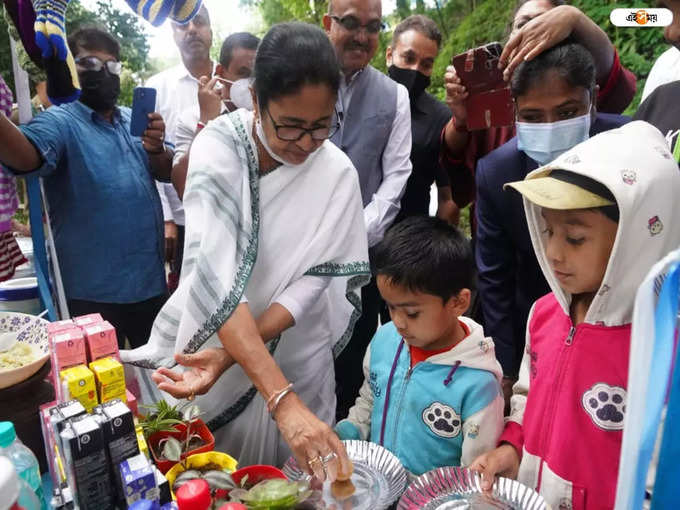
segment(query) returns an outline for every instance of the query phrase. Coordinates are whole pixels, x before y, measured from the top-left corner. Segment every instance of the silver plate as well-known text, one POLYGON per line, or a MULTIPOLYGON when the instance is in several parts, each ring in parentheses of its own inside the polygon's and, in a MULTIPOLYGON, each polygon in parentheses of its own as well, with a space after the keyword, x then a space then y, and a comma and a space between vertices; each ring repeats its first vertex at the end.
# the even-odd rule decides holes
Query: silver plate
POLYGON ((498 478, 490 494, 482 493, 479 474, 466 468, 454 467, 445 467, 433 470, 422 475, 412 482, 400 499, 397 510, 460 510, 467 509, 482 510, 493 509, 516 510, 549 510, 549 507, 542 496, 519 482, 505 478, 498 478))
MULTIPOLYGON (((406 471, 396 456, 378 444, 355 440, 343 441, 348 455, 355 467, 351 479, 356 488, 355 494, 350 498, 340 503, 331 496, 330 489, 330 483, 324 483, 320 500, 316 503, 316 508, 341 509, 350 508, 354 510, 384 510, 397 500, 406 487, 407 479, 406 471)), ((292 481, 304 480, 311 481, 311 477, 299 468, 295 459, 291 457, 283 467, 284 474, 292 481)))

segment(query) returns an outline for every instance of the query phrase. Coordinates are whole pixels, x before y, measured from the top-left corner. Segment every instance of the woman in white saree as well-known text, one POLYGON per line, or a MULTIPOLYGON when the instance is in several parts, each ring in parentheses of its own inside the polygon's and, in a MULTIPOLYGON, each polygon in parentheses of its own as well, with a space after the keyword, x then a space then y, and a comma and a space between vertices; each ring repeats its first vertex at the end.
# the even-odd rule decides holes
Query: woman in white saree
POLYGON ((195 398, 216 438, 216 449, 231 454, 243 465, 259 463, 281 465, 291 453, 319 477, 335 479, 335 473, 348 462, 344 448, 331 429, 335 411, 333 356, 343 348, 361 308, 358 290, 367 280, 369 272, 366 236, 357 174, 347 156, 327 139, 336 130, 334 108, 340 76, 334 50, 323 31, 310 25, 291 23, 274 26, 263 39, 255 59, 254 113, 243 110, 219 117, 200 132, 191 149, 184 203, 186 214, 185 256, 180 284, 156 319, 148 345, 123 354, 124 361, 155 371, 152 376, 159 388, 177 398, 195 398), (169 370, 177 364, 187 367, 184 371, 169 370))

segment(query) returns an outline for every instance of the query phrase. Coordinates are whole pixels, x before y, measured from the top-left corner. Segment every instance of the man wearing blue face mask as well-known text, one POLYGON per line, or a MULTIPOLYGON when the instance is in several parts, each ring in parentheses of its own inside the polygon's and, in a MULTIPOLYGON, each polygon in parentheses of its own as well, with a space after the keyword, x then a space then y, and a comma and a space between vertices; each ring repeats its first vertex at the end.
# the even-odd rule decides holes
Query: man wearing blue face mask
POLYGON ((550 291, 533 252, 521 199, 515 194, 503 192, 503 185, 514 180, 522 180, 531 171, 550 162, 558 156, 597 133, 618 127, 629 121, 625 116, 596 113, 595 68, 591 54, 581 45, 567 41, 520 65, 512 76, 511 87, 515 105, 517 136, 479 161, 476 168, 477 208, 476 258, 479 275, 478 286, 486 328, 496 343, 496 353, 504 372, 504 390, 507 396, 517 375, 524 348, 526 321, 532 302, 550 291))

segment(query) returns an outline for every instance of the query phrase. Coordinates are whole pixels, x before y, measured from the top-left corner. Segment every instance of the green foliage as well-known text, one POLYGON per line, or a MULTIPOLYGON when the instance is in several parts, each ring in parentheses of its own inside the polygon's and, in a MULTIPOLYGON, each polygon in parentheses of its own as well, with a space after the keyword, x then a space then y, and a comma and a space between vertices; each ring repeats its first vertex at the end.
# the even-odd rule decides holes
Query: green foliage
POLYGON ((181 410, 177 406, 171 406, 163 399, 151 406, 141 406, 149 410, 149 414, 141 417, 140 422, 144 435, 147 438, 157 432, 173 430, 175 426, 182 423, 183 417, 181 410))
MULTIPOLYGON (((442 100, 444 96, 443 79, 446 68, 450 63, 452 57, 470 48, 494 41, 502 41, 506 38, 508 24, 514 10, 514 3, 506 0, 486 0, 477 4, 475 9, 471 10, 466 6, 454 1, 450 2, 442 9, 443 18, 454 22, 449 21, 450 36, 443 42, 441 51, 435 63, 430 91, 442 100)), ((437 21, 437 17, 431 16, 437 21)))
POLYGON ((328 6, 328 0, 244 0, 240 2, 245 6, 255 7, 259 10, 265 25, 263 33, 273 25, 277 23, 289 21, 301 21, 321 26, 323 15, 327 12, 328 6))
POLYGON ((588 16, 606 32, 618 52, 622 64, 637 76, 637 92, 633 101, 624 113, 630 115, 636 111, 646 79, 656 58, 669 47, 664 41, 662 29, 654 28, 616 27, 611 24, 609 17, 611 10, 615 8, 625 8, 640 7, 640 3, 634 1, 618 2, 604 2, 600 0, 574 0, 572 4, 585 12, 588 16))

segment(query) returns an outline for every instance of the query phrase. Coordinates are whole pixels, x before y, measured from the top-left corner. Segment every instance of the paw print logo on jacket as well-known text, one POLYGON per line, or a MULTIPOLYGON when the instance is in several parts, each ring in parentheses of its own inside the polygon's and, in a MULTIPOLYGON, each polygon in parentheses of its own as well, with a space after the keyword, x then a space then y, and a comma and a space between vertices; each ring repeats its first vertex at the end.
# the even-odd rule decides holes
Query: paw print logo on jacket
POLYGON ((605 383, 597 383, 589 390, 584 393, 582 397, 582 405, 596 426, 604 430, 609 431, 622 430, 626 406, 626 390, 618 386, 611 386, 605 383))
POLYGON ((435 402, 423 411, 422 416, 423 421, 436 436, 447 438, 453 438, 460 434, 462 426, 462 421, 460 417, 453 408, 445 404, 439 402, 435 402))
POLYGON ((653 217, 648 220, 648 228, 652 236, 658 235, 663 229, 663 225, 658 215, 653 217))

